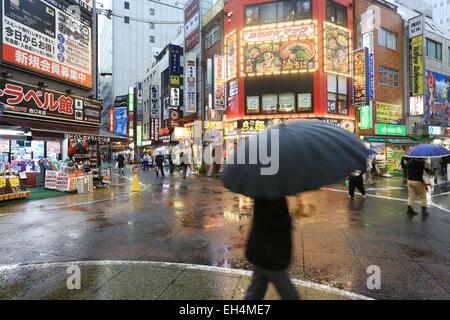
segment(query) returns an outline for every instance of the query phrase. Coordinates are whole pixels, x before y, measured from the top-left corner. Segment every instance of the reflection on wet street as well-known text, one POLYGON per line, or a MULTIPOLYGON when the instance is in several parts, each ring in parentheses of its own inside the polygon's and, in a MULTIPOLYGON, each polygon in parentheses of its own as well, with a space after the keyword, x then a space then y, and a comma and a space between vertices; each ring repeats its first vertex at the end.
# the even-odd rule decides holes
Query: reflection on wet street
MULTIPOLYGON (((22 203, 0 207, 0 265, 31 264, 76 261, 141 261, 183 263, 213 267, 250 270, 251 267, 244 257, 245 244, 252 216, 252 200, 226 191, 219 180, 194 177, 183 181, 179 176, 156 179, 153 173, 142 173, 141 181, 145 186, 140 193, 130 194, 130 182, 122 180, 120 186, 95 192, 89 195, 71 195, 48 200, 22 203)), ((427 220, 419 216, 409 219, 406 214, 406 187, 399 178, 388 179, 379 178, 373 186, 369 186, 369 196, 366 200, 357 196, 354 201, 347 200, 345 185, 336 185, 289 200, 295 223, 293 264, 290 271, 293 278, 322 284, 378 299, 450 299, 450 184, 444 183, 435 188, 431 201, 430 215, 427 220), (367 268, 372 265, 380 266, 382 273, 382 289, 374 291, 367 289, 367 268)), ((10 297, 10 288, 15 283, 25 284, 37 274, 24 271, 5 274, 5 269, 0 270, 0 298, 10 297)))

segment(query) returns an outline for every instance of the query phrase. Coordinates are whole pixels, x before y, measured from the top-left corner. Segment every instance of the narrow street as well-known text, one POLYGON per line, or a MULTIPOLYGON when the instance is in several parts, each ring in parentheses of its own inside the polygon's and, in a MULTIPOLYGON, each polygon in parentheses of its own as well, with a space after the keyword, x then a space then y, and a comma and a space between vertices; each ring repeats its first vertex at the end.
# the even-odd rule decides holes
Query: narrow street
MULTIPOLYGON (((117 178, 118 186, 86 195, 70 195, 52 199, 15 204, 0 207, 0 299, 26 298, 101 299, 127 298, 196 299, 242 299, 248 282, 248 272, 251 268, 244 256, 245 243, 251 220, 252 205, 248 199, 225 190, 218 179, 193 177, 184 180, 178 175, 157 179, 152 172, 143 172, 141 176, 142 192, 131 194, 129 177, 117 178), (67 267, 73 264, 81 266, 83 286, 81 291, 68 291, 66 287, 67 267)), ((358 195, 354 201, 347 200, 345 185, 335 185, 301 196, 302 214, 295 216, 294 257, 290 272, 301 292, 305 290, 304 298, 337 297, 335 289, 345 290, 347 299, 353 294, 375 299, 450 299, 450 183, 443 183, 435 188, 431 201, 430 215, 426 220, 420 215, 409 219, 406 214, 407 189, 400 178, 377 178, 375 184, 369 187, 369 198, 363 199, 358 195), (373 264, 381 268, 381 290, 367 289, 367 268, 373 264)), ((278 298, 272 291, 270 298, 278 298)))

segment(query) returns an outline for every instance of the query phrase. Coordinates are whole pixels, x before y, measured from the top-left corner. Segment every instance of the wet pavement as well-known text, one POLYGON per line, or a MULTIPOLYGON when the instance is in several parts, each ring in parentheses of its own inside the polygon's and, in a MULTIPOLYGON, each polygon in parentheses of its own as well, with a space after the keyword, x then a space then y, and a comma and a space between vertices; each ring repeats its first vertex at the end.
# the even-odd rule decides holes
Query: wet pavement
MULTIPOLYGON (((251 221, 252 204, 249 199, 229 192, 215 179, 194 177, 184 180, 178 175, 157 180, 152 171, 141 175, 142 189, 140 193, 130 194, 131 182, 123 178, 117 179, 117 186, 87 195, 72 195, 46 200, 29 202, 0 208, 0 298, 74 298, 97 299, 105 298, 172 299, 187 297, 195 299, 242 299, 249 275, 243 271, 252 269, 244 257, 245 243, 251 221), (86 283, 81 291, 68 291, 65 285, 67 262, 80 264, 84 260, 81 270, 86 283), (211 268, 203 271, 201 266, 211 268)), ((304 297, 335 299, 352 297, 332 288, 343 290, 376 299, 450 299, 450 186, 448 182, 436 187, 431 198, 430 216, 425 219, 421 215, 411 218, 406 215, 406 187, 399 178, 377 178, 374 185, 368 186, 370 196, 366 199, 357 196, 354 201, 348 201, 344 185, 336 185, 301 196, 299 213, 294 216, 295 222, 293 262, 290 271, 304 297), (381 290, 367 289, 367 268, 373 264, 381 268, 381 290)), ((276 297, 273 292, 267 298, 276 297)))

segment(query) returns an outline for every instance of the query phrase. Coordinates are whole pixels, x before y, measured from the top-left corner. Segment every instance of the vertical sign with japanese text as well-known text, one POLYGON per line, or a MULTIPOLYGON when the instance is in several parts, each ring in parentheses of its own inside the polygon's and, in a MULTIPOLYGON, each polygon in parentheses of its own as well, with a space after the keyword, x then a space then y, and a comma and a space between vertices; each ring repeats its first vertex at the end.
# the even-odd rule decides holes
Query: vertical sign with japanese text
POLYGON ((196 59, 194 55, 188 57, 187 61, 186 76, 187 82, 186 80, 187 85, 186 89, 185 110, 186 113, 197 113, 197 97, 196 99, 197 92, 196 85, 197 87, 196 66, 196 59))
POLYGON ((225 69, 224 67, 225 61, 223 56, 216 55, 214 58, 214 76, 213 107, 214 109, 223 110, 225 109, 225 98, 226 94, 225 77, 225 69))

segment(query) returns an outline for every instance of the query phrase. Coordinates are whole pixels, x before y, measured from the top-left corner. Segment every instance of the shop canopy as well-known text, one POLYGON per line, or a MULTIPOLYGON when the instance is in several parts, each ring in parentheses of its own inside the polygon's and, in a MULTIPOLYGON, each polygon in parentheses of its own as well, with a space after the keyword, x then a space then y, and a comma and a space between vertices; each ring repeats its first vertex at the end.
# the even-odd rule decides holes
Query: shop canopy
POLYGON ((420 144, 416 141, 412 140, 408 138, 391 138, 371 137, 366 137, 364 138, 367 142, 374 143, 387 143, 395 145, 406 145, 408 146, 420 144))
POLYGON ((99 137, 109 138, 111 142, 128 142, 130 141, 128 137, 123 137, 117 136, 109 132, 103 130, 98 127, 86 126, 51 122, 47 122, 15 118, 7 118, 3 117, 1 121, 8 124, 28 130, 32 132, 33 137, 47 137, 62 138, 64 134, 70 134, 99 137))

